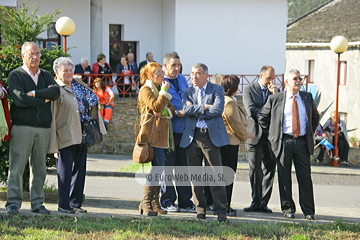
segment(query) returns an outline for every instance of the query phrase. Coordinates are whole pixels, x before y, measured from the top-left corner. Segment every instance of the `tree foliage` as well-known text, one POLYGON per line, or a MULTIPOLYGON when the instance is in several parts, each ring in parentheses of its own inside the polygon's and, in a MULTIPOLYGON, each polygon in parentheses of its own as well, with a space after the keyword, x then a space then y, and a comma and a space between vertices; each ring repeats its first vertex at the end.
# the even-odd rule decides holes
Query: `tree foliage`
POLYGON ((329 1, 330 0, 288 0, 288 21, 290 22, 296 19, 312 10, 317 7, 329 1))
POLYGON ((61 9, 56 9, 54 13, 51 14, 39 15, 36 14, 39 8, 40 7, 35 8, 29 15, 29 11, 39 3, 36 3, 27 8, 25 5, 30 0, 26 0, 26 1, 16 8, 8 8, 0 5, 0 9, 1 13, 0 18, 1 34, 2 40, 3 38, 8 45, 18 46, 27 41, 35 41, 38 35, 50 28, 50 23, 55 20, 55 16, 59 14, 66 6, 61 9))

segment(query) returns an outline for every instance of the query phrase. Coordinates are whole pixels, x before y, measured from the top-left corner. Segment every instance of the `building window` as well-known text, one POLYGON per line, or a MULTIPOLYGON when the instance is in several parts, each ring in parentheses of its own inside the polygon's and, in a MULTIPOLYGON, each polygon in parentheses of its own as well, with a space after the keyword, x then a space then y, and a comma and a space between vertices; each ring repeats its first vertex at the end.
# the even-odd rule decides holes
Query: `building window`
POLYGON ((315 60, 308 60, 308 78, 307 82, 310 83, 314 83, 314 75, 315 71, 314 70, 315 64, 315 60))
POLYGON ((114 24, 110 24, 109 27, 109 62, 111 67, 115 72, 116 66, 119 62, 120 64, 120 60, 123 55, 127 55, 131 51, 134 55, 134 61, 137 62, 136 57, 137 53, 136 46, 137 42, 133 41, 122 41, 123 37, 123 25, 114 24))
POLYGON ((346 125, 347 123, 347 113, 343 112, 339 112, 339 119, 344 121, 345 123, 346 125))
POLYGON ((340 64, 340 81, 339 85, 342 86, 346 86, 347 82, 347 62, 345 61, 341 61, 340 64))
POLYGON ((40 48, 45 48, 49 50, 51 50, 55 49, 59 46, 61 45, 61 37, 57 32, 55 28, 55 23, 51 23, 51 27, 47 30, 46 34, 46 38, 43 37, 36 40, 37 43, 40 48))

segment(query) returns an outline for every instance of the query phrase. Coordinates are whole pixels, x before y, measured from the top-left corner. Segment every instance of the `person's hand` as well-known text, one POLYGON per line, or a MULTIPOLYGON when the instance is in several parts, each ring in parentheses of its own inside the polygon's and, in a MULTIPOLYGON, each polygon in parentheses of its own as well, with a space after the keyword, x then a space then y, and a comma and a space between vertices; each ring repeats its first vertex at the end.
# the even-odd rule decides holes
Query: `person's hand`
POLYGON ((191 105, 193 104, 189 101, 184 102, 187 104, 185 105, 191 105))
POLYGON ((26 93, 28 96, 33 96, 33 95, 32 91, 30 91, 26 93))
POLYGON ((110 104, 110 102, 105 103, 106 106, 109 106, 110 104))
POLYGON ((177 116, 180 117, 185 117, 185 116, 182 110, 178 110, 178 112, 177 116))
POLYGON ((268 90, 273 93, 273 94, 278 92, 278 88, 277 87, 273 82, 272 80, 268 86, 268 90))
POLYGON ((255 134, 252 132, 247 132, 248 138, 254 139, 255 138, 255 134))
POLYGON ((154 112, 156 111, 153 112, 155 116, 161 116, 161 112, 154 112))
POLYGON ((325 138, 327 137, 327 134, 325 133, 324 132, 321 136, 325 138))
POLYGON ((85 71, 84 74, 87 75, 91 73, 89 71, 85 71))
POLYGON ((169 82, 165 81, 164 81, 161 86, 162 87, 166 87, 168 90, 170 87, 170 86, 169 82))
POLYGON ((46 99, 45 98, 45 103, 47 103, 51 101, 52 100, 46 99))
POLYGON ((213 106, 214 105, 206 104, 205 105, 204 110, 207 110, 213 106))

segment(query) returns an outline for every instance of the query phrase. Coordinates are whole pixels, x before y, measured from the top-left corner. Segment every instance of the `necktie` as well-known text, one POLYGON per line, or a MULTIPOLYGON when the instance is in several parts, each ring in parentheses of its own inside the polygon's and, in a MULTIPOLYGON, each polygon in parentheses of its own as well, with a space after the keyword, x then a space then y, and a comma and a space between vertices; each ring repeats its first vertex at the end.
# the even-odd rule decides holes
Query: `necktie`
POLYGON ((264 102, 265 103, 267 99, 266 92, 267 94, 267 88, 263 88, 262 90, 264 102))
MULTIPOLYGON (((200 90, 200 104, 204 104, 205 89, 203 88, 198 89, 200 90)), ((205 120, 200 120, 198 121, 196 126, 199 128, 207 128, 207 126, 205 120)))
POLYGON ((292 132, 294 137, 298 137, 300 134, 300 123, 299 114, 298 105, 296 100, 296 96, 293 96, 292 109, 292 132))

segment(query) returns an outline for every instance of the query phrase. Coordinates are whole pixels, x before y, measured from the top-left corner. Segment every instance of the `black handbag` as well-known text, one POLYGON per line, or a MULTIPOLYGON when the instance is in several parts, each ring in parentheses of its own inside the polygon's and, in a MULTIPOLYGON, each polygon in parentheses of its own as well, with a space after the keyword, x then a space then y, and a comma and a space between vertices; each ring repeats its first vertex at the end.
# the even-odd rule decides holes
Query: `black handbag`
POLYGON ((82 140, 80 144, 80 147, 85 148, 101 143, 103 139, 102 137, 102 133, 100 131, 99 125, 97 120, 90 117, 88 103, 84 98, 83 103, 86 109, 86 114, 89 118, 91 120, 85 119, 82 123, 82 140))

